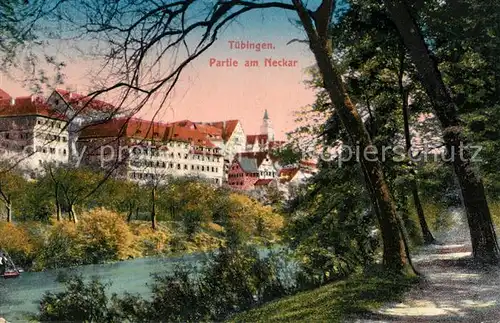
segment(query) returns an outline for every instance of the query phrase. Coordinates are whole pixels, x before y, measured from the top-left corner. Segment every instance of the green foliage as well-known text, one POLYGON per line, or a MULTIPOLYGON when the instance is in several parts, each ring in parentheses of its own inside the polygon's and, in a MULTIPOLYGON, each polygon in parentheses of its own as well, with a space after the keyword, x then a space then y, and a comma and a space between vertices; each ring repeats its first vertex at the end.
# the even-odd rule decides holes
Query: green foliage
POLYGON ((48 292, 41 298, 39 309, 40 314, 36 319, 40 321, 66 321, 107 322, 108 318, 108 311, 105 305, 109 302, 105 292, 106 286, 95 279, 86 285, 82 278, 77 276, 71 279, 66 282, 66 290, 59 293, 54 293, 48 292))
POLYGON ((415 285, 416 279, 387 277, 382 275, 368 276, 356 275, 345 280, 328 284, 322 287, 309 291, 302 292, 236 315, 228 321, 233 322, 317 322, 340 322, 353 321, 361 315, 374 311, 385 303, 401 301, 405 292, 415 285))
POLYGON ((147 300, 135 295, 127 294, 121 298, 115 295, 108 299, 105 292, 107 286, 95 281, 86 283, 79 277, 72 278, 66 284, 66 290, 59 293, 46 293, 41 300, 39 313, 35 319, 43 321, 57 321, 72 320, 94 322, 147 322, 158 321, 177 322, 220 321, 232 314, 289 293, 291 289, 283 284, 278 273, 280 264, 274 256, 261 257, 255 248, 234 244, 211 254, 201 269, 179 267, 168 275, 157 275, 152 286, 152 298, 147 300))
POLYGON ((343 277, 371 263, 374 259, 378 239, 372 235, 375 228, 375 216, 370 210, 370 204, 360 180, 359 169, 352 165, 341 168, 332 163, 324 166, 315 178, 311 187, 296 198, 295 205, 291 205, 293 212, 285 229, 286 240, 296 252, 299 264, 307 276, 312 279, 311 284, 316 285, 343 277))

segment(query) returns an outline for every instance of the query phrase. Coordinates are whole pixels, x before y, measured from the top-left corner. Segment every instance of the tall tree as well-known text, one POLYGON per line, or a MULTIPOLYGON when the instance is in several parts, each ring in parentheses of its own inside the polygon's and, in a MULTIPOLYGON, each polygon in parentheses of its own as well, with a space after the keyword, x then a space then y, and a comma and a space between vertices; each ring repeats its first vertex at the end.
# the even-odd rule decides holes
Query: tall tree
POLYGON ((461 188, 462 196, 467 215, 474 258, 481 262, 496 263, 500 260, 500 250, 487 201, 483 184, 481 179, 473 168, 470 149, 467 139, 464 134, 459 118, 457 106, 443 80, 442 75, 423 36, 422 30, 417 21, 415 9, 410 7, 406 1, 384 0, 387 9, 396 26, 418 72, 421 82, 433 104, 435 114, 439 119, 443 129, 443 138, 453 163, 453 166, 461 188))
MULTIPOLYGON (((329 26, 335 4, 334 0, 324 0, 312 16, 300 0, 292 0, 308 37, 309 46, 315 57, 318 67, 323 79, 324 86, 337 113, 343 125, 351 138, 351 142, 359 144, 360 151, 367 152, 372 145, 371 139, 357 110, 346 91, 342 79, 335 66, 331 56, 332 49, 328 40, 328 29, 323 29, 323 20, 328 19, 326 26, 329 26)), ((394 202, 385 179, 380 160, 362 157, 360 161, 366 181, 379 213, 379 221, 384 247, 384 263, 390 270, 400 271, 410 265, 404 240, 394 202)))

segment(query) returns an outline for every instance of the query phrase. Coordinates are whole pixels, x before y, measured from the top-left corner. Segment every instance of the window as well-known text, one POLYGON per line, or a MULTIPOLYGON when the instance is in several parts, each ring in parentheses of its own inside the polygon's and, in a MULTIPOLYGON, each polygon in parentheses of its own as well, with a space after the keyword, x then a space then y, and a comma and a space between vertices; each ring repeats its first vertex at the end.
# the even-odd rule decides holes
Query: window
POLYGON ((63 149, 63 155, 66 155, 67 153, 66 149, 63 149))
POLYGON ((47 153, 47 152, 46 148, 43 148, 42 151, 43 153, 47 153))
POLYGON ((186 163, 184 166, 185 171, 186 170, 188 169, 188 165, 186 163))
POLYGON ((191 165, 191 170, 194 170, 194 165, 191 165))
POLYGON ((66 137, 62 137, 63 142, 67 142, 67 138, 66 137))
POLYGON ((215 168, 213 166, 212 168, 212 172, 215 172, 215 168))
POLYGON ((42 160, 39 160, 39 165, 42 165, 42 160))
POLYGON ((37 124, 40 125, 41 125, 41 120, 37 120, 37 124))
POLYGON ((5 139, 9 139, 10 136, 9 133, 5 133, 5 139))
POLYGON ((177 164, 177 169, 180 170, 181 168, 181 164, 177 164))
POLYGON ((188 154, 185 154, 184 158, 187 159, 188 159, 188 154))
POLYGON ((203 165, 201 170, 204 171, 205 169, 203 165))
POLYGON ((173 163, 170 163, 169 166, 169 168, 173 168, 173 163))

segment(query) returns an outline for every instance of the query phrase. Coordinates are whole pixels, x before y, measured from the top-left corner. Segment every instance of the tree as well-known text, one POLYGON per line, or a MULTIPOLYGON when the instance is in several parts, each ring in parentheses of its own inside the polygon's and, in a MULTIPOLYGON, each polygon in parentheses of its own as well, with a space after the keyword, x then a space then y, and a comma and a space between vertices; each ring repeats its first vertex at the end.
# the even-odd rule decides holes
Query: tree
MULTIPOLYGON (((0 201, 4 204, 6 221, 9 222, 12 222, 13 200, 16 197, 20 197, 25 188, 24 185, 26 181, 21 175, 14 171, 2 171, 0 174, 0 201)), ((7 168, 10 169, 10 168, 7 164, 7 168)))
POLYGON ((453 161, 453 166, 460 185, 469 226, 474 258, 479 261, 489 263, 497 263, 500 259, 500 251, 482 181, 473 168, 470 149, 467 139, 464 134, 458 113, 458 109, 449 90, 446 86, 441 73, 424 38, 422 30, 417 21, 415 10, 405 2, 390 0, 384 0, 387 9, 417 69, 421 82, 432 102, 434 110, 441 123, 443 130, 443 137, 448 151, 453 161))

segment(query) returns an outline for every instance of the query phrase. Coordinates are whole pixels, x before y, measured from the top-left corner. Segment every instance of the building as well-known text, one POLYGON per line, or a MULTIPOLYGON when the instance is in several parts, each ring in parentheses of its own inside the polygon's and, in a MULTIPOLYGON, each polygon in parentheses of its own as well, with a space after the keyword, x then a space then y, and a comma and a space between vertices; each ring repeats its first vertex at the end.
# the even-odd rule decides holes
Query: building
POLYGON ((215 145, 200 131, 181 126, 123 117, 89 126, 82 130, 77 141, 78 150, 85 152, 82 164, 92 167, 99 167, 108 171, 115 171, 115 176, 143 183, 166 180, 170 177, 192 176, 202 178, 218 185, 222 185, 224 174, 224 161, 220 148, 215 145))
POLYGON ((219 129, 222 135, 222 141, 219 147, 222 149, 222 153, 224 157, 224 167, 225 181, 229 180, 228 179, 227 175, 231 164, 235 155, 238 153, 245 151, 246 136, 242 125, 239 120, 226 120, 228 121, 208 122, 197 122, 196 125, 204 125, 219 129))
POLYGON ((261 179, 272 179, 276 177, 277 171, 270 156, 265 152, 245 152, 236 154, 228 172, 228 185, 234 189, 243 190, 250 190, 254 189, 254 184, 261 179))
POLYGON ((69 147, 70 161, 76 162, 79 154, 76 148, 76 144, 80 131, 85 127, 91 124, 117 117, 124 116, 123 109, 119 109, 108 103, 94 98, 69 91, 60 89, 55 89, 48 98, 47 102, 54 110, 66 116, 69 122, 68 126, 69 140, 69 147))
MULTIPOLYGON (((68 163, 69 156, 68 143, 67 118, 63 115, 53 109, 43 98, 34 96, 27 97, 7 98, 0 101, 0 143, 2 150, 2 160, 15 164, 21 169, 28 171, 32 178, 39 172, 43 172, 43 167, 45 163, 52 163, 59 165, 68 163)), ((6 97, 4 93, 1 97, 6 97)))

